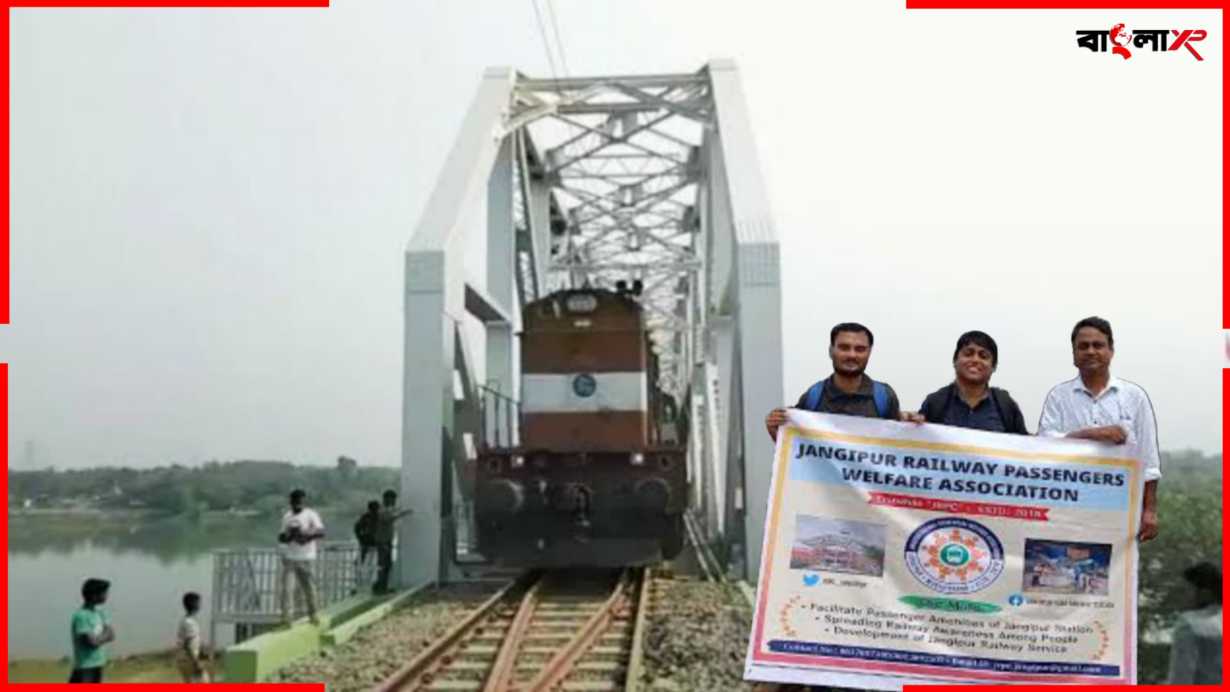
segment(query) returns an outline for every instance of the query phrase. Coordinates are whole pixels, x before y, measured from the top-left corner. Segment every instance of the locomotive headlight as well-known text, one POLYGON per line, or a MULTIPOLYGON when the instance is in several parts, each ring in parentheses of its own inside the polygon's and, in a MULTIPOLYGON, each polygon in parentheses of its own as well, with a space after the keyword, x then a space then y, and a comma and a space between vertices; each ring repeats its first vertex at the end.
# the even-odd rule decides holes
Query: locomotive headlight
POLYGON ((594 311, 597 307, 597 298, 594 294, 583 293, 569 296, 566 300, 565 305, 566 309, 572 313, 589 313, 594 311))
POLYGON ((645 460, 643 454, 639 452, 635 452, 630 455, 630 463, 633 465, 643 465, 645 460))
POLYGON ((519 468, 523 467, 525 463, 525 459, 523 455, 513 455, 510 462, 511 468, 519 468))

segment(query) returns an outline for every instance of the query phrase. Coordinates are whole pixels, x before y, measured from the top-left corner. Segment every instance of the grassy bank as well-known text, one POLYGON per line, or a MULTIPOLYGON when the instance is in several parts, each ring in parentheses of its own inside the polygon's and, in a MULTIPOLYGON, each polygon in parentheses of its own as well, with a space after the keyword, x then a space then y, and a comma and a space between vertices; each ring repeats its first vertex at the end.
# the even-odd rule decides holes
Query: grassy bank
MULTIPOLYGON (((142 683, 181 682, 173 650, 114 657, 103 670, 105 682, 142 683)), ((71 672, 71 667, 67 656, 59 659, 22 659, 11 661, 8 666, 9 683, 62 683, 67 681, 71 672)), ((214 682, 220 681, 221 661, 207 664, 211 671, 216 671, 214 682)))
MULTIPOLYGON (((157 682, 181 682, 174 660, 174 653, 166 651, 120 657, 111 661, 104 670, 104 680, 108 682, 144 683, 157 682)), ((71 670, 68 658, 55 659, 26 659, 11 661, 8 666, 9 683, 62 683, 68 680, 71 670)))

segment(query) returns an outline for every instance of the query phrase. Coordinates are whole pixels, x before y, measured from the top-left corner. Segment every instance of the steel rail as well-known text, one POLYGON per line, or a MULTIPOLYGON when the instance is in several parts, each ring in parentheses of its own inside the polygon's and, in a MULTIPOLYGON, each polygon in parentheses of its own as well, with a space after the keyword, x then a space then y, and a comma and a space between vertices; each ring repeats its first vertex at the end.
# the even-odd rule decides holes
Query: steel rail
POLYGON ((516 586, 525 579, 522 577, 514 580, 505 586, 470 613, 452 628, 378 685, 372 688, 372 692, 392 692, 406 686, 417 678, 430 674, 433 664, 445 662, 441 656, 467 632, 481 621, 485 616, 490 615, 512 590, 516 586))
MULTIPOLYGON (((567 677, 576 663, 594 644, 615 619, 617 610, 626 607, 627 598, 626 594, 629 581, 628 574, 624 573, 619 579, 610 596, 576 633, 544 666, 537 676, 525 685, 517 688, 535 692, 553 689, 567 677)), ((645 570, 638 570, 642 576, 645 570)))
POLYGON ((685 527, 703 573, 707 581, 726 582, 725 574, 716 558, 709 549, 708 545, 701 540, 701 533, 691 512, 685 511, 685 527))
POLYGON ((563 689, 573 675, 591 675, 600 669, 613 675, 602 689, 635 690, 643 668, 642 651, 653 580, 649 568, 624 569, 613 582, 597 593, 596 610, 582 614, 558 639, 565 642, 542 664, 527 664, 522 658, 536 646, 530 643, 543 638, 539 616, 544 614, 548 623, 557 617, 555 609, 572 598, 567 589, 558 594, 560 580, 544 575, 531 580, 527 574, 504 586, 381 683, 370 692, 402 692, 436 689, 470 689, 480 692, 544 692, 563 689), (592 663, 589 656, 615 656, 615 651, 599 647, 599 642, 610 636, 618 636, 620 663, 592 663), (499 639, 498 646, 490 650, 489 665, 465 653, 476 651, 475 642, 499 639), (512 609, 517 588, 524 588, 514 613, 512 609), (626 622, 631 619, 632 630, 628 633, 626 622))
POLYGON ((637 610, 635 618, 624 687, 625 692, 637 692, 640 688, 639 680, 643 666, 642 655, 644 638, 645 624, 649 607, 649 597, 652 586, 652 568, 645 568, 641 578, 640 589, 637 599, 637 610))
POLYGON ((546 579, 540 579, 523 596, 517 611, 501 645, 483 688, 483 692, 504 692, 512 687, 516 668, 516 657, 520 650, 524 636, 528 631, 539 600, 538 592, 546 579))

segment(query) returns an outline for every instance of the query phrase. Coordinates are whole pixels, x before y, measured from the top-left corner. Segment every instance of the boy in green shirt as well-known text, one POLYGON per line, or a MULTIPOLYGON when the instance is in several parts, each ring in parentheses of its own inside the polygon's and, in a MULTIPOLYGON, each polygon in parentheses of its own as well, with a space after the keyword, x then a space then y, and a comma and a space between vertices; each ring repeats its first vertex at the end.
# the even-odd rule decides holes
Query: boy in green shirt
POLYGON ((102 671, 107 659, 103 646, 116 638, 104 612, 97 607, 105 603, 109 588, 109 582, 101 579, 91 578, 86 580, 82 588, 83 606, 72 615, 70 626, 70 634, 73 652, 73 667, 69 683, 102 683, 102 671))

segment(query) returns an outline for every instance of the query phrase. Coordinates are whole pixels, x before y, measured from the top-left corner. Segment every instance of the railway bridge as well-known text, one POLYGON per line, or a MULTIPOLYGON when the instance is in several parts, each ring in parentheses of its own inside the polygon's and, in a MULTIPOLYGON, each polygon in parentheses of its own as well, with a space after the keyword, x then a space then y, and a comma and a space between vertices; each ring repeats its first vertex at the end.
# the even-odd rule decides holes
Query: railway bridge
POLYGON ((486 443, 515 443, 519 434, 521 308, 558 289, 636 287, 658 364, 658 386, 687 411, 688 472, 694 532, 730 547, 726 569, 734 577, 754 579, 759 565, 771 456, 761 423, 764 412, 783 402, 779 251, 738 71, 730 60, 713 60, 695 73, 536 79, 504 67, 487 69, 407 248, 405 256, 402 499, 418 510, 411 521, 401 521, 396 579, 403 586, 459 580, 482 556, 472 551, 472 511, 461 472, 486 443))

